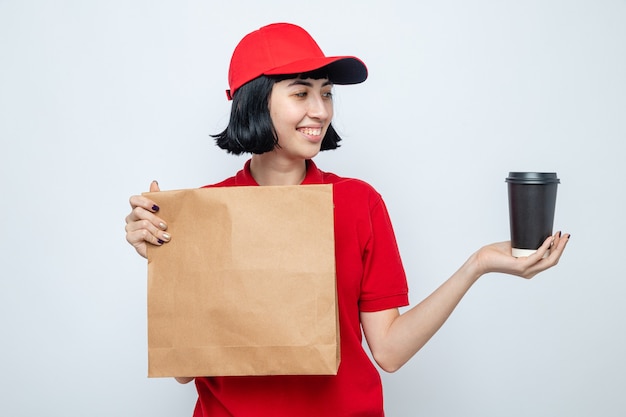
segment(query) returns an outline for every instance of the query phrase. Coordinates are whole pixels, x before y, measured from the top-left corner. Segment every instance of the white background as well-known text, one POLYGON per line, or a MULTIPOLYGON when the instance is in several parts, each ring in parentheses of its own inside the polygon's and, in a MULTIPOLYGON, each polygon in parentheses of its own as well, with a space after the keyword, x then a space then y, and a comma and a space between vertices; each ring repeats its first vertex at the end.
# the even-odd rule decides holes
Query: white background
POLYGON ((230 103, 225 100, 227 68, 232 50, 243 35, 270 22, 289 21, 306 27, 328 54, 354 54, 367 62, 371 77, 362 85, 336 88, 335 125, 344 139, 342 148, 315 159, 322 169, 367 180, 383 194, 391 214, 409 278, 413 305, 429 294, 482 245, 509 238, 505 177, 514 170, 556 171, 560 178, 555 229, 572 233, 572 240, 559 266, 530 281, 499 275, 486 276, 473 287, 445 326, 411 362, 395 374, 383 375, 389 417, 418 416, 623 416, 626 411, 626 320, 624 258, 626 254, 624 144, 626 137, 626 2, 622 0, 445 1, 279 1, 0 0, 0 416, 191 416, 196 396, 193 385, 180 385, 171 379, 147 379, 146 312, 146 264, 123 239, 129 196, 146 190, 151 179, 158 179, 163 189, 191 188, 221 180, 242 167, 244 160, 219 151, 209 136, 226 127, 230 103))

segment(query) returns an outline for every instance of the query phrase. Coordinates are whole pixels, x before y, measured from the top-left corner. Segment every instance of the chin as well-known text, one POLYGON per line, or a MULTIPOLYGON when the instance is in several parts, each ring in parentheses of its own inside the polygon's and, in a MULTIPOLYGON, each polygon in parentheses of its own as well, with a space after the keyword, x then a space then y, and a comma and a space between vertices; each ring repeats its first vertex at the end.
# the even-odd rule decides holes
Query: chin
POLYGON ((304 159, 311 159, 318 155, 319 154, 321 150, 319 149, 317 149, 317 150, 305 153, 304 159))

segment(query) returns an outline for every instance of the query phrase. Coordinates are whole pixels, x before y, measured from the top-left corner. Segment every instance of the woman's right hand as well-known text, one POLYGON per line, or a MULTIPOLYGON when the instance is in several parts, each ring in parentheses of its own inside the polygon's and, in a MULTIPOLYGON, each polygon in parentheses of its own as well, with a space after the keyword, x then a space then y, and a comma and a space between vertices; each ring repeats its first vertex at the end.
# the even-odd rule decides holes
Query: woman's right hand
MULTIPOLYGON (((133 195, 129 201, 132 209, 129 215, 125 218, 126 224, 126 239, 142 257, 147 258, 147 245, 150 244, 159 246, 169 241, 172 237, 166 232, 167 228, 166 222, 155 214, 159 209, 155 202, 141 195, 133 195)), ((150 186, 150 192, 156 192, 160 191, 157 181, 153 181, 150 186)))

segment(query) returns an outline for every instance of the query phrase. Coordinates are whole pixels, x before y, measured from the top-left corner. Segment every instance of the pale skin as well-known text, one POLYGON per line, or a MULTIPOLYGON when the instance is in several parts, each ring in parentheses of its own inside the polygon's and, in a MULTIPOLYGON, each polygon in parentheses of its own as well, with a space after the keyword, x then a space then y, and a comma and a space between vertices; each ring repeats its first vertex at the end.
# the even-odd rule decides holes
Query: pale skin
MULTIPOLYGON (((483 247, 471 255, 463 265, 437 289, 419 304, 401 314, 396 308, 375 312, 361 312, 360 318, 364 334, 374 359, 384 371, 393 372, 399 369, 428 342, 444 323, 470 288, 480 277, 493 272, 503 273, 529 279, 557 264, 569 240, 569 235, 558 232, 554 236, 547 238, 537 252, 530 256, 519 258, 512 257, 510 242, 495 243, 483 247)), ((269 104, 270 113, 278 136, 280 148, 251 158, 251 173, 259 185, 299 185, 306 174, 306 160, 314 157, 319 152, 322 139, 333 116, 332 84, 325 79, 291 79, 276 83, 272 91, 269 104)), ((131 212, 126 218, 126 239, 142 257, 146 257, 147 245, 162 245, 174 238, 167 231, 167 222, 158 216, 158 209, 153 201, 140 195, 130 197, 131 212)), ((161 191, 155 180, 150 185, 150 192, 161 191)), ((189 383, 194 377, 175 378, 179 383, 189 383)))

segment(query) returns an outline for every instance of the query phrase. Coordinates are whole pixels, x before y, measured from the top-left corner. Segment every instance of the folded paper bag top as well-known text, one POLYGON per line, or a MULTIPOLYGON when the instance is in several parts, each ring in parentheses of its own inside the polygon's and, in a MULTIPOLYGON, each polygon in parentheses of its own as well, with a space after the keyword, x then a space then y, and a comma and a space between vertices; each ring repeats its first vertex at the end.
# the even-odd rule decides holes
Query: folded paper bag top
POLYGON ((149 377, 264 375, 336 375, 340 360, 335 265, 332 184, 295 186, 211 188, 143 193, 159 205, 160 214, 166 221, 173 240, 165 245, 148 247, 148 373, 149 377))

